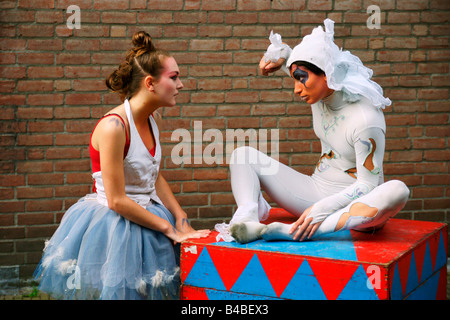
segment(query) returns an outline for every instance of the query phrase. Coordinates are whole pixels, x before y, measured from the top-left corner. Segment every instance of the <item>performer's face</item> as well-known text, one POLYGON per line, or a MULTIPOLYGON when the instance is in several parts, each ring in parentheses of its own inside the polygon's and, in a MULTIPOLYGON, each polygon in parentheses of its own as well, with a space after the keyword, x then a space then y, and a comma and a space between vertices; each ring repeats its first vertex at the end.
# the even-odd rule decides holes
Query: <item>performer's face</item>
POLYGON ((301 99, 309 104, 315 103, 321 100, 331 94, 334 90, 329 89, 327 85, 327 80, 325 75, 318 75, 314 73, 305 67, 292 64, 290 71, 291 75, 295 79, 295 84, 294 93, 300 96, 301 99))

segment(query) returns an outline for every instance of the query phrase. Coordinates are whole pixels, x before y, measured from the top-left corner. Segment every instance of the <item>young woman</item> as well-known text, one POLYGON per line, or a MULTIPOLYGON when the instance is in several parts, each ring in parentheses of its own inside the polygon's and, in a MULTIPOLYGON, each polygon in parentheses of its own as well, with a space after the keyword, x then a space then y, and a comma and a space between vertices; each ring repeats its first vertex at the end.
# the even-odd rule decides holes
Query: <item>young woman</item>
POLYGON ((299 240, 312 239, 322 234, 348 229, 371 231, 381 228, 385 222, 403 208, 409 196, 409 190, 403 182, 395 180, 384 183, 383 166, 386 127, 382 109, 391 103, 389 99, 383 97, 381 87, 371 80, 372 71, 363 66, 360 60, 349 52, 340 50, 334 43, 334 22, 328 19, 324 23, 326 27, 325 31, 320 27, 314 29, 311 35, 305 36, 300 44, 292 50, 281 42, 280 36, 271 34, 271 44, 259 65, 263 76, 282 68, 295 80, 295 94, 311 105, 314 131, 321 142, 321 155, 312 177, 302 174, 254 149, 246 147, 236 149, 232 155, 230 165, 232 189, 238 208, 229 224, 216 226, 225 240, 234 240, 243 243, 262 238, 266 240, 299 240), (267 226, 259 222, 266 218, 270 207, 261 195, 261 187, 280 206, 299 218, 291 225, 275 222, 267 226), (263 174, 268 167, 278 168, 275 173, 263 174))
POLYGON ((106 79, 106 86, 121 95, 125 102, 106 114, 97 124, 92 133, 89 146, 95 183, 94 187, 95 193, 85 196, 66 212, 57 231, 46 245, 44 255, 34 275, 40 282, 40 290, 48 292, 57 298, 72 299, 161 299, 177 297, 179 285, 179 259, 176 245, 185 239, 203 237, 209 234, 207 230, 196 231, 190 226, 186 214, 177 202, 168 184, 160 172, 161 150, 159 140, 157 109, 176 105, 176 96, 183 87, 179 77, 179 69, 175 60, 169 53, 155 48, 149 35, 141 30, 133 36, 134 47, 129 51, 124 62, 106 79))

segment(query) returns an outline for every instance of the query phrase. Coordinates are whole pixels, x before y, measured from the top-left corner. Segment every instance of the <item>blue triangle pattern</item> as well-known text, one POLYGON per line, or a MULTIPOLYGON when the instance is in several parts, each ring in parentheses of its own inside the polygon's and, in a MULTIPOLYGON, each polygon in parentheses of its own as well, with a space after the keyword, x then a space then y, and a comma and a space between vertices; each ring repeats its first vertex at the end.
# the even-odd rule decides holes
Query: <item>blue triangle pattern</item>
POLYGON ((237 280, 233 286, 230 291, 246 293, 252 294, 256 294, 269 296, 276 297, 276 294, 261 264, 256 254, 255 254, 250 261, 237 280))
POLYGON ((433 269, 431 257, 431 254, 428 241, 427 240, 426 246, 423 264, 421 278, 421 283, 422 283, 428 279, 432 274, 433 273, 433 269))
POLYGON ((402 287, 400 279, 400 276, 397 264, 396 263, 395 267, 393 279, 391 286, 391 300, 402 300, 404 296, 402 287))
POLYGON ((411 255, 411 258, 409 266, 409 270, 406 287, 405 291, 405 295, 406 295, 413 291, 419 284, 417 269, 415 261, 414 251, 411 255))
POLYGON ((435 300, 436 298, 439 283, 440 273, 441 272, 437 272, 434 274, 424 283, 420 286, 407 297, 406 296, 406 300, 435 300))
POLYGON ((438 248, 437 255, 435 263, 434 271, 436 271, 443 267, 447 262, 447 257, 445 245, 444 246, 443 232, 441 232, 440 235, 439 243, 438 248))
POLYGON ((202 251, 194 265, 185 280, 185 284, 199 287, 212 288, 220 290, 226 290, 225 286, 217 271, 206 247, 204 247, 202 251))
POLYGON ((352 277, 342 291, 337 299, 340 300, 379 300, 377 295, 362 265, 359 265, 352 277))
POLYGON ((210 289, 205 289, 205 292, 209 300, 281 300, 273 297, 262 296, 258 295, 250 295, 227 291, 221 291, 210 289))
POLYGON ((249 243, 243 245, 236 242, 219 242, 213 243, 213 245, 225 247, 238 248, 275 252, 279 253, 280 252, 298 255, 305 255, 317 257, 332 258, 332 259, 343 260, 357 261, 357 257, 350 230, 343 230, 336 232, 322 235, 316 238, 312 241, 295 242, 289 241, 278 241, 274 242, 259 240, 249 243))
POLYGON ((281 295, 280 298, 294 299, 301 300, 325 300, 327 299, 320 285, 309 264, 306 259, 302 263, 281 295))

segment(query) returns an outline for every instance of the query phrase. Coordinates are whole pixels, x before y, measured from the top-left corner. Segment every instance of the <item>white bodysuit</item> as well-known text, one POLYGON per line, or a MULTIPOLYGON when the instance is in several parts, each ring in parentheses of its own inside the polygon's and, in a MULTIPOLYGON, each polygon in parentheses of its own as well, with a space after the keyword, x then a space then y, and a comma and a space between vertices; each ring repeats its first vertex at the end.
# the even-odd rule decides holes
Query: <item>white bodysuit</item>
POLYGON ((383 112, 369 103, 364 97, 353 103, 344 102, 341 91, 335 91, 332 95, 310 106, 312 110, 314 132, 321 141, 322 151, 313 176, 305 175, 281 163, 276 163, 278 170, 272 174, 264 174, 263 168, 268 162, 272 163, 276 161, 255 149, 248 147, 237 148, 232 155, 230 165, 232 190, 238 207, 230 224, 246 221, 262 221, 267 217, 270 207, 261 196, 261 187, 281 207, 299 217, 308 207, 313 206, 308 216, 313 218, 312 223, 323 222, 316 233, 317 235, 334 231, 339 218, 344 212, 348 212, 352 204, 359 202, 378 209, 378 213, 374 218, 352 217, 347 221, 346 229, 361 227, 365 229, 378 226, 385 223, 386 219, 396 214, 405 204, 409 195, 409 190, 403 182, 395 180, 384 183, 383 170, 383 160, 385 145, 385 135, 386 127, 383 112))

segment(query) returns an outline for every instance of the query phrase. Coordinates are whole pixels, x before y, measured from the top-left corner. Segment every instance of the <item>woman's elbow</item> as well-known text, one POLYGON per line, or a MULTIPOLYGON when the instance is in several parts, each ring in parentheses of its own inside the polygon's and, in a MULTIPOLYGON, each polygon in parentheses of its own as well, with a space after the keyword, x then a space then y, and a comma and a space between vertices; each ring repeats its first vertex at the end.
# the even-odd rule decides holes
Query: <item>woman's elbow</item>
POLYGON ((109 196, 111 197, 107 197, 108 207, 110 209, 118 213, 120 213, 121 212, 124 205, 124 197, 120 196, 109 196))

